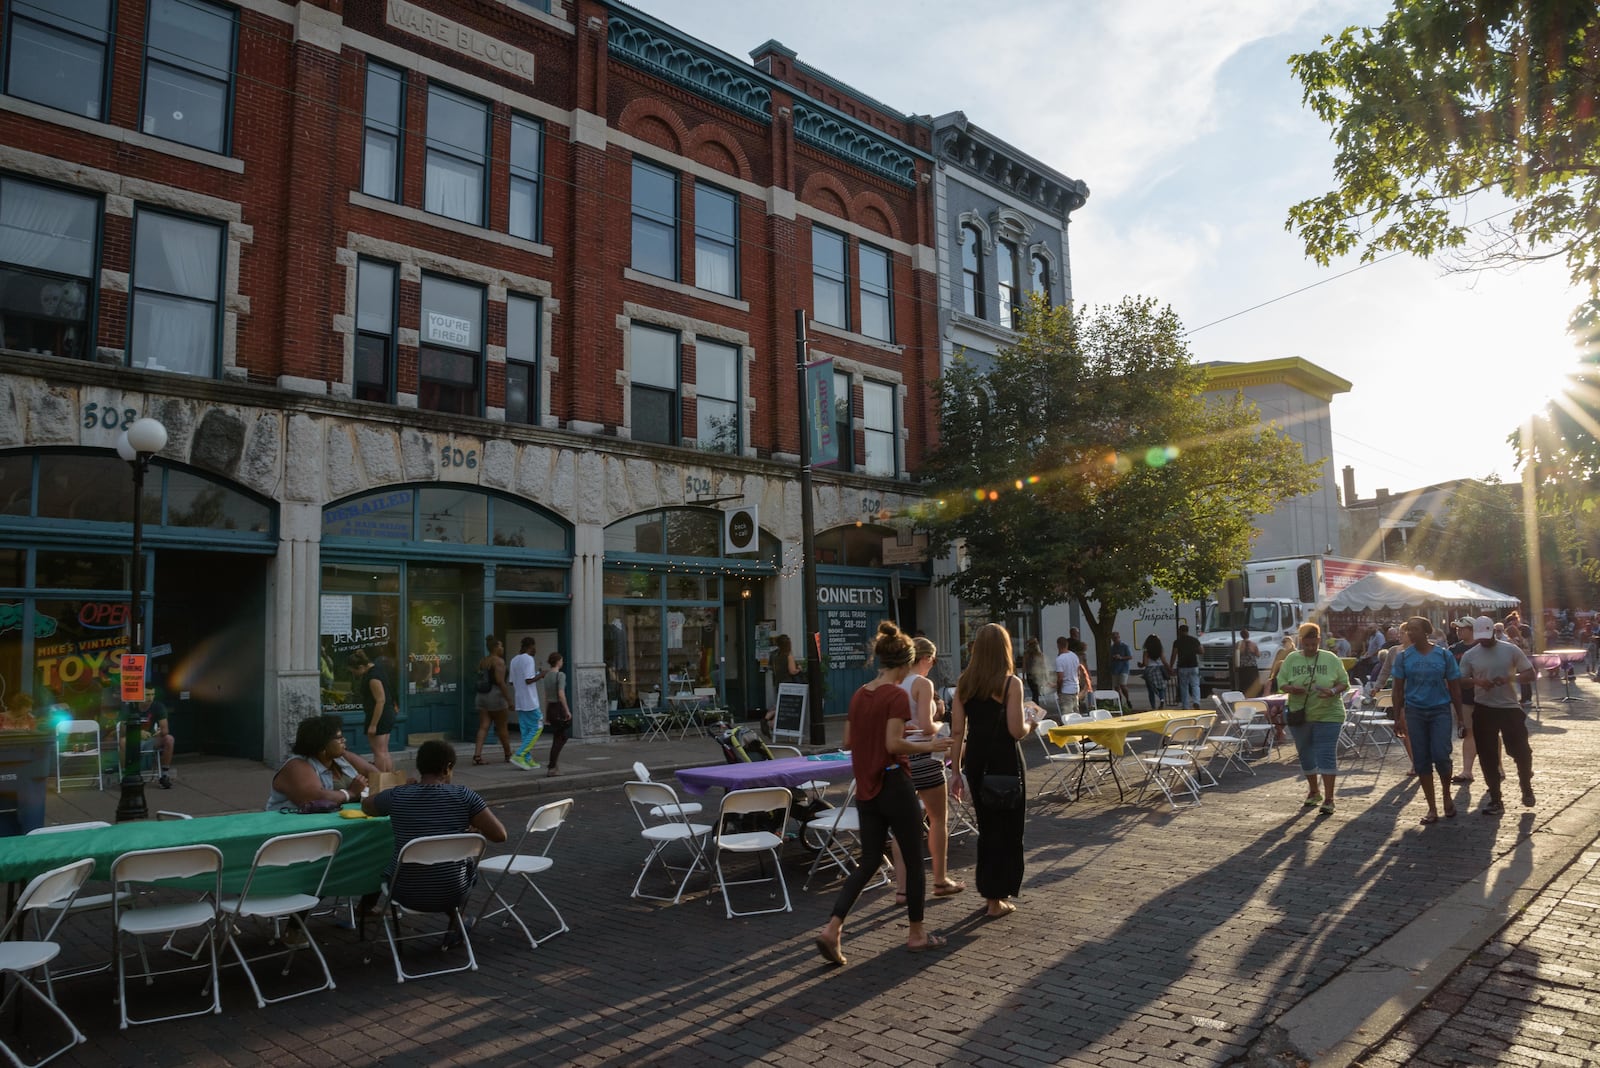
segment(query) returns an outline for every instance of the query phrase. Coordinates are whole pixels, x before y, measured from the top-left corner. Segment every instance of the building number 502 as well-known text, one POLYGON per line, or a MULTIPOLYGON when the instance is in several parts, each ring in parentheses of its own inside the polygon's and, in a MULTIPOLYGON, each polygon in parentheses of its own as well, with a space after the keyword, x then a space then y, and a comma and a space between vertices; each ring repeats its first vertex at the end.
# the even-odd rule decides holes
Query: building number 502
POLYGON ((101 428, 106 429, 127 429, 138 417, 137 410, 129 408, 119 410, 109 405, 103 407, 94 402, 86 403, 83 409, 83 427, 87 429, 101 428))

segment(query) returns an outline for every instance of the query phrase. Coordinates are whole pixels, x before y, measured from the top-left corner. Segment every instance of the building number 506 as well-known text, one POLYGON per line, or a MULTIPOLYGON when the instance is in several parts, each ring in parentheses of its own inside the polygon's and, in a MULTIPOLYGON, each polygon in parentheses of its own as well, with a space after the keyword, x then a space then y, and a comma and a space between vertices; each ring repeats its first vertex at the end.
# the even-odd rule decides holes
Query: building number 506
POLYGON ((83 407, 83 427, 87 429, 101 428, 106 429, 127 429, 138 417, 137 411, 131 408, 119 409, 109 406, 103 407, 91 401, 83 407))
POLYGON ((470 469, 476 468, 478 464, 477 449, 464 450, 449 446, 442 446, 440 452, 440 466, 444 468, 459 467, 470 469))

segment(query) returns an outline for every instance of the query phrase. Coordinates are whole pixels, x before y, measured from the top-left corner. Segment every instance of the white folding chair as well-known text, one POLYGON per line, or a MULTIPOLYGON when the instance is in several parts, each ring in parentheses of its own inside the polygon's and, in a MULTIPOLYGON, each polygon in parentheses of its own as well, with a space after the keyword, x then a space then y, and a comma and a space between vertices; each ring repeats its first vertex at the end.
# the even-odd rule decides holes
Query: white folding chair
POLYGON ((1225 704, 1227 715, 1235 725, 1237 733, 1246 739, 1245 755, 1259 757, 1277 749, 1277 730, 1270 718, 1268 704, 1263 700, 1242 698, 1230 704, 1225 704))
MULTIPOLYGON (((1070 770, 1081 767, 1082 759, 1077 742, 1057 747, 1049 740, 1049 729, 1059 726, 1054 719, 1045 718, 1039 720, 1033 733, 1043 754, 1048 774, 1040 777, 1041 781, 1035 795, 1036 799, 1045 796, 1057 784, 1066 788, 1065 776, 1070 770)), ((1064 718, 1066 724, 1090 721, 1089 717, 1079 713, 1068 713, 1064 718)))
POLYGON ((641 740, 647 741, 658 736, 663 740, 668 739, 667 730, 671 722, 670 712, 659 707, 660 699, 659 692, 640 694, 640 712, 647 720, 649 725, 641 740))
POLYGON ((1092 691, 1091 698, 1091 705, 1093 709, 1104 709, 1112 711, 1116 715, 1125 714, 1127 710, 1122 700, 1120 692, 1114 689, 1097 689, 1092 691))
POLYGON ((120 1026, 160 1022, 221 1012, 220 989, 217 980, 217 926, 223 856, 218 848, 207 843, 187 846, 134 851, 120 855, 112 864, 114 945, 118 977, 120 1026), (209 971, 210 1007, 165 1016, 135 1019, 128 1010, 126 937, 136 943, 146 987, 153 984, 154 976, 200 970, 209 971), (159 970, 151 969, 143 941, 147 936, 187 930, 204 930, 204 947, 209 950, 210 962, 159 970), (195 900, 150 905, 148 896, 131 894, 132 884, 149 884, 210 875, 210 886, 195 900))
POLYGON ((1139 757, 1146 770, 1146 777, 1139 796, 1141 801, 1152 785, 1157 788, 1176 812, 1179 805, 1179 796, 1186 794, 1192 799, 1186 804, 1199 804, 1203 777, 1203 769, 1196 754, 1204 745, 1212 716, 1205 716, 1204 720, 1191 718, 1170 721, 1164 730, 1157 751, 1139 757))
POLYGON ((1250 775, 1256 774, 1245 759, 1251 740, 1246 733, 1246 724, 1235 718, 1222 701, 1213 694, 1212 701, 1218 712, 1214 722, 1220 723, 1206 737, 1205 744, 1212 757, 1208 770, 1215 767, 1213 774, 1218 781, 1229 767, 1236 767, 1250 775))
POLYGON ((99 724, 92 720, 72 720, 60 725, 56 737, 56 778, 58 795, 67 784, 90 783, 103 792, 104 784, 101 763, 101 736, 99 724), (67 775, 65 766, 70 763, 76 774, 67 775))
MULTIPOLYGON (((0 1015, 20 991, 27 990, 64 1024, 70 1036, 68 1043, 36 1061, 26 1062, 1 1038, 0 1049, 11 1063, 19 1068, 37 1068, 86 1040, 73 1022, 55 1002, 47 966, 60 952, 60 945, 52 939, 63 918, 71 912, 75 898, 95 866, 93 858, 86 858, 41 874, 30 881, 17 901, 12 916, 0 931, 0 979, 9 978, 15 983, 0 1001, 0 1015), (24 916, 32 916, 39 937, 33 940, 17 940, 24 916), (48 994, 37 987, 28 977, 30 973, 43 969, 48 994), (41 912, 54 916, 47 929, 41 926, 41 912)), ((28 1014, 18 1012, 19 1021, 28 1014)))
POLYGON ((479 864, 479 872, 485 874, 487 895, 473 925, 481 925, 485 919, 504 914, 510 918, 501 923, 515 922, 530 942, 530 948, 537 948, 541 942, 570 930, 560 912, 534 881, 533 877, 549 870, 554 865, 548 855, 558 833, 574 803, 571 797, 542 805, 532 813, 518 842, 511 853, 484 858, 479 864), (516 909, 531 888, 555 916, 558 926, 543 937, 536 937, 516 909), (501 892, 507 880, 513 876, 521 879, 523 883, 514 900, 508 902, 501 892), (534 834, 547 836, 537 853, 527 848, 534 834), (500 906, 488 912, 491 902, 498 902, 500 906))
POLYGON ((727 918, 793 911, 780 862, 779 852, 784 841, 782 836, 769 830, 728 830, 729 817, 750 817, 777 812, 780 831, 787 819, 791 798, 790 790, 783 787, 764 787, 729 791, 723 797, 712 843, 715 878, 724 900, 727 918), (729 885, 752 885, 757 883, 776 883, 784 901, 781 907, 739 911, 732 908, 729 885), (730 883, 723 868, 723 856, 727 853, 746 855, 768 854, 772 859, 773 874, 763 878, 744 879, 730 883))
POLYGON ((342 833, 334 828, 273 837, 260 845, 239 896, 221 901, 226 943, 232 948, 255 994, 258 1007, 337 987, 326 962, 302 915, 317 907, 322 897, 322 889, 342 841, 342 833), (264 996, 250 963, 281 957, 286 959, 281 975, 289 975, 296 952, 309 947, 323 972, 322 984, 269 998, 264 996), (273 936, 276 940, 284 920, 298 925, 304 944, 282 943, 285 948, 247 958, 238 940, 244 920, 272 920, 273 936), (252 893, 258 876, 264 869, 277 870, 303 865, 308 869, 305 885, 312 885, 310 876, 315 875, 314 889, 309 892, 252 893))
POLYGON ((706 839, 713 828, 706 824, 693 823, 671 787, 660 783, 636 781, 623 784, 625 793, 641 825, 641 837, 651 845, 630 897, 679 902, 689 879, 706 861, 704 853, 706 839), (641 887, 653 864, 659 860, 673 886, 673 894, 669 897, 644 893, 641 887), (676 868, 667 861, 664 853, 675 844, 681 844, 690 856, 687 868, 676 868))
MULTIPOLYGON (((802 841, 808 843, 815 842, 817 851, 801 889, 806 890, 817 871, 825 863, 838 869, 841 874, 847 876, 857 866, 852 850, 859 846, 861 829, 858 810, 854 804, 855 785, 852 781, 844 805, 828 810, 808 821, 802 829, 802 841)), ((887 854, 881 865, 878 879, 869 884, 867 888, 890 884, 894 875, 887 854)))
MULTIPOLYGON (((51 931, 68 916, 109 909, 112 904, 113 893, 83 894, 76 894, 61 916, 56 917, 51 926, 51 931)), ((43 975, 53 996, 52 980, 63 980, 108 970, 112 967, 113 962, 109 955, 101 964, 79 967, 69 971, 56 971, 48 967, 44 969, 43 975)), ((63 833, 110 827, 110 822, 94 820, 66 824, 42 826, 27 832, 27 836, 63 833)), ((42 939, 46 937, 43 932, 44 917, 37 910, 33 916, 35 938, 42 939)), ((39 909, 48 909, 58 907, 42 902, 39 909)))
POLYGON ((481 834, 465 833, 419 837, 407 842, 396 857, 394 873, 383 886, 379 903, 386 937, 396 970, 397 982, 478 969, 468 928, 461 910, 470 890, 454 903, 427 902, 411 895, 418 892, 427 893, 431 874, 425 870, 442 865, 464 865, 476 862, 485 848, 486 840, 481 834), (408 973, 402 960, 401 947, 405 942, 438 936, 438 932, 421 932, 410 935, 403 934, 400 925, 404 915, 438 914, 448 917, 444 936, 446 948, 458 934, 467 956, 464 964, 408 973))
MULTIPOLYGON (((699 815, 703 810, 703 806, 700 802, 680 800, 677 807, 686 816, 699 815)), ((635 761, 633 765, 636 781, 645 782, 653 782, 649 771, 642 761, 635 761)), ((665 812, 652 809, 650 815, 657 820, 664 818, 665 812)))

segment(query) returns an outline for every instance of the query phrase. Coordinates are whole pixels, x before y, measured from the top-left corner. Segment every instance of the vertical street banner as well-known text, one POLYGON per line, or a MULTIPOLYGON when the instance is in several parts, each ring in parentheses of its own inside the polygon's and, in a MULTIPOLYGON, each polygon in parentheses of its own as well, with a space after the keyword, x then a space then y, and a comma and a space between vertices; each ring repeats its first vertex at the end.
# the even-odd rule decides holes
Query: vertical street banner
POLYGON ((805 364, 805 381, 807 394, 806 411, 807 415, 811 465, 815 468, 836 465, 839 459, 838 444, 834 429, 833 360, 827 359, 805 364))

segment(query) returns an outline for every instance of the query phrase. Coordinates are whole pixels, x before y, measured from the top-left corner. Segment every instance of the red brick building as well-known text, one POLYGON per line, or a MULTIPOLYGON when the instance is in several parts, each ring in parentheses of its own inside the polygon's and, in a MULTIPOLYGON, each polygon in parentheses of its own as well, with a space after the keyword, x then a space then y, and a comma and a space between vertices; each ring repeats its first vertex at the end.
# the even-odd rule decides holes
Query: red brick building
POLYGON ((343 661, 357 647, 391 658, 406 734, 467 735, 475 726, 469 682, 486 633, 565 651, 580 734, 604 733, 610 714, 700 688, 743 713, 770 700, 759 660, 773 632, 800 632, 796 309, 806 311, 811 359, 834 358, 841 463, 817 476, 825 641, 840 684, 876 619, 927 612, 927 566, 894 563, 892 517, 913 495, 908 480, 934 435, 928 385, 940 362, 928 127, 860 98, 793 85, 780 46, 744 63, 623 5, 591 0, 306 0, 133 0, 77 4, 69 16, 44 0, 6 0, 0 98, 0 473, 0 670, 4 693, 86 713, 114 714, 119 635, 94 630, 95 606, 127 601, 128 472, 111 449, 133 418, 158 417, 171 435, 146 486, 149 646, 180 739, 212 751, 275 757, 302 716, 329 708, 361 721, 343 661), (753 512, 759 533, 747 546, 728 541, 730 510, 753 512))

